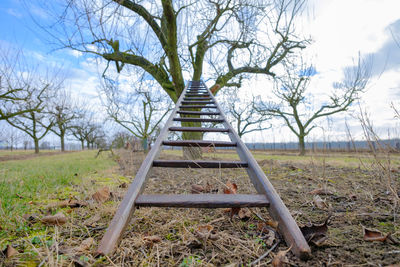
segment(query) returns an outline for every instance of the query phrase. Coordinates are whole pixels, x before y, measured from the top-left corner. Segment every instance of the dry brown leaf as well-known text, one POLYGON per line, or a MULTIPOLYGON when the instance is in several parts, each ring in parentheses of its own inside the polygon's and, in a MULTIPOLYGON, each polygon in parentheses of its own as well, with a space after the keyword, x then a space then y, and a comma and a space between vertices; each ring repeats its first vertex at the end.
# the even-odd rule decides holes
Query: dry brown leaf
POLYGON ((78 252, 83 252, 89 250, 93 243, 94 243, 94 239, 91 237, 87 238, 86 238, 77 249, 78 252))
POLYGON ((223 189, 224 194, 236 194, 237 192, 237 188, 238 188, 236 184, 234 183, 229 182, 225 185, 227 186, 223 189))
POLYGON ((390 233, 389 233, 385 235, 381 232, 377 230, 373 230, 369 229, 363 227, 364 237, 362 238, 366 241, 370 241, 370 242, 374 241, 385 242, 388 238, 390 235, 390 233))
POLYGON ((309 192, 309 194, 316 195, 331 195, 335 194, 331 191, 325 188, 319 188, 314 190, 313 190, 309 192))
POLYGON ((37 221, 38 219, 37 215, 35 214, 25 214, 21 217, 27 221, 32 223, 37 221))
POLYGON ((312 243, 313 243, 318 246, 322 245, 325 240, 327 239, 328 235, 327 236, 328 230, 328 224, 330 217, 329 215, 323 224, 315 224, 307 225, 300 227, 300 229, 307 242, 312 243))
POLYGON ((238 215, 240 219, 245 220, 249 220, 247 219, 251 218, 252 213, 251 213, 249 209, 241 209, 238 211, 238 215))
POLYGON ((127 188, 128 186, 129 185, 125 182, 124 182, 117 187, 122 188, 127 188))
POLYGON ((155 236, 145 236, 143 239, 148 247, 152 247, 155 243, 157 243, 161 242, 162 239, 158 236, 154 235, 155 236))
POLYGON ((267 232, 270 230, 266 228, 268 227, 266 226, 269 226, 273 228, 275 230, 279 229, 278 228, 278 222, 272 220, 268 220, 264 222, 261 222, 257 223, 257 230, 261 232, 267 232))
POLYGON ((316 207, 320 209, 325 210, 327 207, 327 205, 323 199, 322 201, 322 199, 319 195, 315 195, 313 198, 313 202, 316 207))
POLYGON ((212 231, 214 228, 212 225, 208 224, 206 225, 201 225, 197 226, 197 228, 194 233, 197 237, 203 241, 205 241, 209 239, 214 240, 218 239, 217 235, 213 234, 212 231))
MULTIPOLYGON (((234 183, 228 182, 223 190, 224 194, 236 194, 237 192, 237 188, 238 188, 236 184, 234 183)), ((224 212, 230 212, 230 216, 231 218, 235 215, 236 215, 240 212, 240 208, 231 208, 229 209, 225 209, 224 212)))
POLYGON ((106 186, 105 186, 92 195, 92 198, 96 201, 100 203, 107 201, 110 197, 111 196, 109 188, 106 186))
POLYGON ((46 225, 61 225, 66 223, 67 222, 67 218, 63 213, 59 212, 57 214, 53 215, 46 216, 41 219, 42 223, 46 225))
POLYGON ((267 230, 269 231, 265 234, 267 235, 263 237, 264 243, 265 243, 267 247, 272 247, 273 243, 274 245, 275 237, 275 232, 271 230, 267 230))
POLYGON ((20 253, 10 245, 8 245, 6 251, 6 258, 9 258, 14 256, 20 253))
POLYGON ((81 201, 70 199, 71 200, 66 200, 61 202, 57 204, 58 207, 63 208, 67 207, 74 208, 84 207, 88 205, 88 203, 83 201, 81 201))
POLYGON ((199 194, 204 192, 204 187, 201 185, 192 185, 191 193, 194 194, 199 194))
POLYGON ((287 265, 288 261, 286 255, 289 250, 283 250, 285 251, 280 251, 277 253, 272 261, 272 266, 277 267, 282 267, 287 265))

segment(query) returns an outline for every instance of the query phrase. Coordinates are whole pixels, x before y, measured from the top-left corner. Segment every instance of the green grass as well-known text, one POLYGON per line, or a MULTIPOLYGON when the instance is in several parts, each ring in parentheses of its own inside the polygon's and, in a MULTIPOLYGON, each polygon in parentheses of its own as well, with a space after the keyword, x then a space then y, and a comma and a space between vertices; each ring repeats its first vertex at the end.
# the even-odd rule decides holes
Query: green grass
MULTIPOLYGON (((0 156, 10 156, 27 155, 34 154, 34 150, 12 150, 14 151, 6 150, 0 150, 0 156)), ((40 153, 49 152, 60 152, 57 150, 40 150, 40 153)))
POLYGON ((18 230, 21 226, 21 216, 27 213, 34 212, 35 207, 28 202, 32 201, 35 202, 46 203, 49 199, 49 195, 57 192, 61 195, 68 196, 69 192, 73 191, 71 187, 76 184, 80 184, 84 179, 97 173, 110 168, 116 164, 111 158, 104 156, 95 159, 96 151, 85 151, 79 152, 38 157, 22 160, 8 161, 0 162, 0 198, 1 202, 0 217, 0 224, 4 230, 0 230, 0 238, 6 234, 6 230, 18 230))

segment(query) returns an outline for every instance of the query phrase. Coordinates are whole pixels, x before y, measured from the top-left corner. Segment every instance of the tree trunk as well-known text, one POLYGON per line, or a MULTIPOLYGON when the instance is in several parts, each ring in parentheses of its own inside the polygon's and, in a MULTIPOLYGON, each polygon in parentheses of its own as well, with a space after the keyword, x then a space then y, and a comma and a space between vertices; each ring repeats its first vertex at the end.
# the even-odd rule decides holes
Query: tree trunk
POLYGON ((305 149, 305 140, 304 142, 305 136, 301 134, 297 137, 299 138, 299 154, 300 156, 304 156, 306 152, 305 149))
POLYGON ((60 135, 61 147, 61 151, 64 152, 65 150, 65 140, 64 136, 65 138, 64 134, 62 134, 60 135))
POLYGON ((90 143, 91 142, 87 141, 87 148, 89 151, 90 147, 90 143))
POLYGON ((39 152, 39 140, 35 138, 34 140, 35 154, 38 154, 39 152))
POLYGON ((84 140, 81 140, 81 149, 84 150, 84 140))
MULTIPOLYGON (((183 155, 184 159, 191 160, 199 159, 202 158, 202 152, 201 147, 183 147, 183 155)), ((203 133, 199 132, 183 132, 182 135, 182 139, 185 140, 202 140, 203 138, 203 133)), ((201 123, 199 122, 182 122, 181 125, 183 127, 201 127, 201 123)))

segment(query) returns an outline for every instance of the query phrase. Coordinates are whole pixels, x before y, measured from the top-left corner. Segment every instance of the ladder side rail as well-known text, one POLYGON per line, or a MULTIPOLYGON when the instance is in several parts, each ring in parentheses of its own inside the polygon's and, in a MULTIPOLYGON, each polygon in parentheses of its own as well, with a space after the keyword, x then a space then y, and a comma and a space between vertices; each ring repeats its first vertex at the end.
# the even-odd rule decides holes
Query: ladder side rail
POLYGON ((164 127, 157 138, 153 147, 149 152, 144 160, 120 205, 108 227, 105 234, 102 239, 97 250, 97 254, 103 255, 107 255, 113 252, 118 243, 119 242, 124 230, 132 217, 135 206, 135 201, 138 196, 143 190, 149 171, 153 165, 153 160, 158 156, 161 151, 162 143, 168 134, 170 125, 171 125, 176 114, 180 107, 187 89, 191 83, 188 82, 175 105, 175 106, 164 127))
POLYGON ((271 216, 274 220, 278 221, 278 226, 288 245, 292 247, 294 254, 302 259, 308 259, 311 255, 311 250, 308 244, 294 219, 269 180, 268 179, 265 174, 256 161, 247 147, 227 120, 225 115, 211 91, 206 87, 210 94, 210 95, 220 112, 220 118, 224 119, 224 123, 225 128, 229 129, 229 136, 232 142, 237 142, 237 150, 240 160, 248 162, 248 167, 246 169, 249 176, 258 193, 265 194, 270 204, 268 209, 271 216))

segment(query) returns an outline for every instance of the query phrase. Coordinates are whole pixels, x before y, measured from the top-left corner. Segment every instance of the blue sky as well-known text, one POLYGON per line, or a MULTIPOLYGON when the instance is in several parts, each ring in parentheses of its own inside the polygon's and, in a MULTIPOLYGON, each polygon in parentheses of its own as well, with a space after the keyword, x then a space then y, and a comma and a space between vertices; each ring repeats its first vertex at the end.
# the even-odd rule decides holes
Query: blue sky
MULTIPOLYGON (((386 128, 398 126, 390 107, 391 101, 400 106, 400 48, 391 35, 400 36, 400 1, 396 0, 310 0, 307 11, 302 18, 303 25, 300 29, 301 32, 312 37, 314 42, 305 50, 317 72, 313 79, 311 91, 316 102, 323 99, 326 94, 332 87, 333 82, 340 80, 343 68, 351 66, 359 53, 372 58, 374 75, 367 92, 363 96, 361 100, 362 106, 368 109, 375 126, 384 132, 386 128)), ((5 45, 16 45, 23 48, 28 55, 34 59, 62 65, 66 70, 68 78, 68 87, 75 93, 87 98, 97 101, 98 71, 96 61, 92 58, 67 49, 55 50, 57 47, 49 44, 48 39, 33 22, 25 7, 20 0, 1 0, 0 5, 0 44, 5 45)), ((361 133, 356 120, 347 114, 334 116, 335 125, 327 125, 324 131, 339 139, 344 137, 344 121, 347 120, 354 131, 361 133)), ((265 93, 266 81, 262 79, 256 78, 246 84, 242 92, 247 92, 251 89, 254 94, 265 93)), ((29 3, 30 14, 37 19, 46 19, 46 13, 34 0, 29 3)), ((283 127, 281 122, 277 121, 274 135, 279 131, 281 136, 288 136, 285 141, 291 140, 295 141, 295 137, 283 127)), ((269 132, 262 135, 258 134, 246 136, 245 141, 263 141, 273 133, 269 132)), ((313 138, 321 139, 324 132, 316 130, 313 138)))

